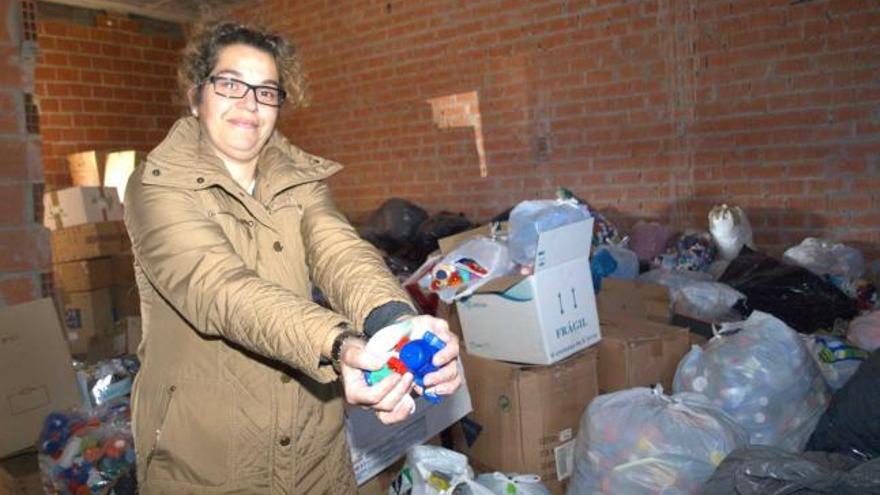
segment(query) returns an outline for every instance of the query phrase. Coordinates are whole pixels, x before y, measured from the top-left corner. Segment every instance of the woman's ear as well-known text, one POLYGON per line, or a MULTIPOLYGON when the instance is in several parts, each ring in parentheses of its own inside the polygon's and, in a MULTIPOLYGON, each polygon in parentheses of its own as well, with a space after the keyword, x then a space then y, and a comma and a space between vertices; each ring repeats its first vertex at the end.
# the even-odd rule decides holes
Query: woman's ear
POLYGON ((187 91, 187 98, 192 116, 198 117, 197 100, 196 96, 196 91, 198 91, 198 87, 194 85, 187 91))

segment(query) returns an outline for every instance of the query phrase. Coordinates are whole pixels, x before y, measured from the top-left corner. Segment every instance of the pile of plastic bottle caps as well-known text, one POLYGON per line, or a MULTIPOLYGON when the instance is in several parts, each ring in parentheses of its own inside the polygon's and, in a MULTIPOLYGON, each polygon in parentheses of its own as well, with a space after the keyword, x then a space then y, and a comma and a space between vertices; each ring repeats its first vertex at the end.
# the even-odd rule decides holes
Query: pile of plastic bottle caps
MULTIPOLYGON (((119 484, 130 482, 135 459, 130 423, 130 408, 127 400, 120 400, 102 406, 90 413, 79 410, 52 413, 46 417, 39 442, 39 461, 45 493, 81 495, 106 494, 119 484)), ((117 495, 126 491, 116 489, 117 495)))

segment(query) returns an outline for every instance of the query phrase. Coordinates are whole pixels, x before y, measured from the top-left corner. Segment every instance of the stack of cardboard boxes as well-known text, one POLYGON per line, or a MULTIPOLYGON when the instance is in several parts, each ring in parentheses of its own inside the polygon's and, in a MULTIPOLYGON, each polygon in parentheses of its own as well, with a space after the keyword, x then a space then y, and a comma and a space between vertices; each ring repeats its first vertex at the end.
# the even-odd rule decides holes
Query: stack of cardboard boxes
MULTIPOLYGON (((477 472, 499 471, 539 475, 553 494, 563 494, 574 465, 574 444, 582 414, 595 396, 617 390, 660 383, 669 391, 676 366, 689 347, 687 330, 669 325, 669 302, 666 288, 627 281, 605 280, 601 294, 594 294, 589 265, 589 248, 592 239, 593 223, 592 219, 540 233, 533 274, 493 280, 453 306, 441 306, 440 314, 460 336, 463 345, 462 360, 475 410, 452 429, 455 449, 466 454, 477 472)), ((487 233, 483 228, 441 240, 441 251, 448 253, 469 237, 487 233)))
POLYGON ((129 239, 123 223, 123 207, 119 194, 140 155, 135 152, 102 153, 91 151, 68 156, 74 187, 49 192, 44 195, 44 225, 51 230, 54 285, 60 292, 64 310, 64 320, 72 353, 91 361, 133 351, 137 344, 129 335, 137 335, 139 327, 139 306, 129 239))

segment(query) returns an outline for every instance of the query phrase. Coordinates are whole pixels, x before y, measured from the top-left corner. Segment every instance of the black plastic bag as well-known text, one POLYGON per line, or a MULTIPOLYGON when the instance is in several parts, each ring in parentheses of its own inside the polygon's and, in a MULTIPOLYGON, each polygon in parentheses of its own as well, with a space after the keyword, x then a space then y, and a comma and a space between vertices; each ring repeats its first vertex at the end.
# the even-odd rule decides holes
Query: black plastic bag
POLYGON ((412 202, 399 198, 392 198, 387 200, 374 212, 368 218, 359 230, 362 237, 377 247, 389 252, 396 250, 402 245, 411 242, 420 225, 428 218, 427 212, 412 202))
POLYGON ((850 298, 834 285, 804 268, 787 264, 744 246, 737 257, 733 260, 719 279, 720 282, 728 284, 747 296, 748 307, 753 310, 759 310, 776 316, 798 332, 811 333, 821 330, 831 330, 836 319, 851 319, 857 315, 857 302, 850 298))
POLYGON ((703 487, 702 493, 706 495, 780 495, 787 494, 810 495, 863 495, 880 493, 880 459, 865 461, 850 456, 820 452, 793 453, 774 447, 755 445, 734 450, 726 457, 703 487))
POLYGON ((874 352, 867 360, 863 362, 852 378, 839 390, 834 394, 828 408, 820 419, 807 445, 807 450, 815 450, 860 455, 867 458, 880 458, 880 352, 874 352))

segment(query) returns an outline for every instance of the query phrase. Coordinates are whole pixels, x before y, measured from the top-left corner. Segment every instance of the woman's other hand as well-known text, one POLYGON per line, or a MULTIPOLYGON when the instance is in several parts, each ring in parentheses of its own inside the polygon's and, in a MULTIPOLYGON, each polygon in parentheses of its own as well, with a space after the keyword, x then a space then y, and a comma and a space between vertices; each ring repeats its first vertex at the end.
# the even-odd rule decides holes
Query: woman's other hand
POLYGON ((386 424, 396 423, 405 419, 413 412, 414 404, 409 394, 413 387, 413 377, 411 373, 401 375, 393 373, 372 386, 368 385, 365 378, 364 371, 375 371, 383 367, 385 363, 379 357, 369 353, 364 349, 365 341, 358 339, 346 339, 343 344, 339 356, 341 375, 346 401, 352 404, 375 410, 380 421, 386 424))

